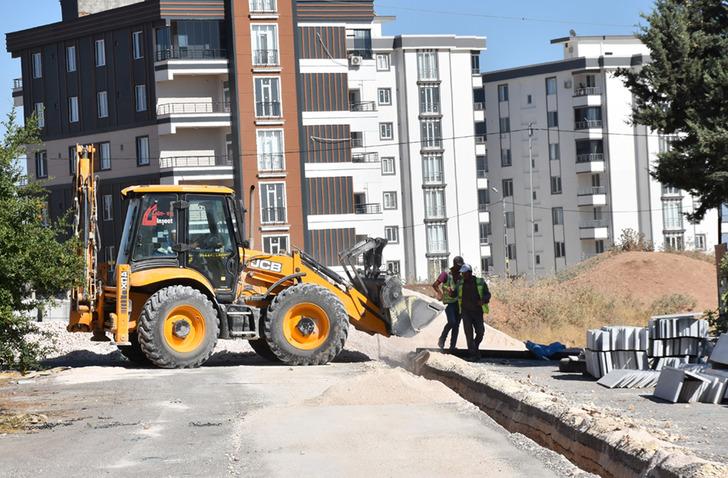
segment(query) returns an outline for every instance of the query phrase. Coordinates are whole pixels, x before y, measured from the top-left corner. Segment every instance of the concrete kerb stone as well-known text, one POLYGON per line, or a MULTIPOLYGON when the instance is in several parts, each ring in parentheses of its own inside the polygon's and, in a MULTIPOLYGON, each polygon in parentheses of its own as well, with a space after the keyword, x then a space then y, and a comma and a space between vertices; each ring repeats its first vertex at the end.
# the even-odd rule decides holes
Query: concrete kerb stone
POLYGON ((561 454, 586 471, 609 477, 643 476, 658 477, 728 477, 728 466, 700 459, 686 449, 657 438, 644 429, 626 427, 622 420, 603 414, 596 408, 576 407, 563 398, 555 396, 497 373, 444 354, 423 352, 413 358, 412 367, 414 372, 426 378, 440 381, 480 408, 510 432, 523 434, 540 444, 561 454))

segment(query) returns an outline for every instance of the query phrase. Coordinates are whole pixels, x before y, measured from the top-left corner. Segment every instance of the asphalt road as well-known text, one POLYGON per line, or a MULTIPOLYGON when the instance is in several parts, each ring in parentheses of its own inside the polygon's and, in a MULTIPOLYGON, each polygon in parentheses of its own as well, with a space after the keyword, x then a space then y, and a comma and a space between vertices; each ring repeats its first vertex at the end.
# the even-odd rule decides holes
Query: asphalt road
POLYGON ((322 367, 302 368, 267 366, 253 358, 245 359, 237 366, 212 366, 194 370, 171 371, 117 367, 82 367, 49 376, 0 386, 0 403, 17 411, 45 413, 50 421, 46 428, 0 436, 0 477, 142 476, 146 477, 217 476, 273 477, 278 476, 416 477, 433 476, 573 476, 574 471, 562 458, 508 432, 443 386, 373 362, 339 363, 322 367))

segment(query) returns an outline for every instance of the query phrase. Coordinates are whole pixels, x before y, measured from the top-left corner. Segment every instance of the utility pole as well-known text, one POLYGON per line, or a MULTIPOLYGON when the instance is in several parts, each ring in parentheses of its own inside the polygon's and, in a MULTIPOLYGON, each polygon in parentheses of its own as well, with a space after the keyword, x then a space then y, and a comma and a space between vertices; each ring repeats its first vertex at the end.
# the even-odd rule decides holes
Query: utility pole
POLYGON ((530 215, 531 231, 530 229, 531 237, 531 258, 532 280, 536 282, 535 241, 535 230, 534 207, 533 167, 533 130, 534 122, 530 122, 528 126, 529 144, 529 168, 530 190, 530 215))

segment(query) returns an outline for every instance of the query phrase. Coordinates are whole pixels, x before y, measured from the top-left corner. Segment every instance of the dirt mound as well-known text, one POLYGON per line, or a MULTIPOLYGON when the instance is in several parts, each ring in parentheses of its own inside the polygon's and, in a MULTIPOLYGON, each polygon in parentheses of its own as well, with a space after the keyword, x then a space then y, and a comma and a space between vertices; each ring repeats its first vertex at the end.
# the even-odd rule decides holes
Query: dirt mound
POLYGON ((673 294, 681 294, 694 298, 697 303, 697 312, 717 308, 717 283, 715 266, 710 262, 675 253, 646 252, 625 252, 611 254, 576 272, 576 277, 567 281, 566 285, 590 286, 595 290, 607 295, 630 297, 646 306, 662 297, 673 294))

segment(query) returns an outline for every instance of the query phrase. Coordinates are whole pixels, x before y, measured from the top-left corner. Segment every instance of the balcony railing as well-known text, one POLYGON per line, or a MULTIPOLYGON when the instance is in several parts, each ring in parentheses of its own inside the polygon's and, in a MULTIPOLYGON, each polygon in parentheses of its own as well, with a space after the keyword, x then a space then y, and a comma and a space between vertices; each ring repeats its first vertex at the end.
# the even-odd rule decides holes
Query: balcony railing
POLYGON ((600 186, 596 187, 593 187, 581 189, 578 192, 578 196, 580 196, 601 195, 606 194, 606 190, 604 186, 600 186))
POLYGON ((353 135, 350 140, 351 149, 352 148, 359 148, 363 147, 363 137, 359 136, 354 137, 353 135))
POLYGON ((476 173, 478 179, 483 179, 487 178, 487 173, 488 171, 484 169, 478 169, 477 168, 476 173))
POLYGON ((479 204, 478 207, 478 211, 484 213, 489 212, 489 204, 479 204))
POLYGON ((261 118, 279 118, 281 115, 281 106, 280 102, 275 101, 271 102, 256 102, 256 117, 261 118))
POLYGON ((585 229, 607 228, 608 226, 608 221, 606 220, 588 220, 586 221, 582 221, 580 224, 580 228, 585 229))
POLYGON ((284 159, 284 153, 265 153, 258 155, 258 168, 259 172, 266 173, 270 173, 281 172, 285 170, 284 159))
POLYGON ((575 129, 578 130, 588 129, 595 128, 602 128, 602 120, 584 120, 580 121, 575 121, 575 129))
POLYGON ((447 241, 427 241, 427 254, 444 254, 448 253, 448 245, 447 241))
POLYGON ((420 103, 420 115, 439 115, 441 112, 441 105, 438 103, 420 103))
POLYGON ((224 113, 230 113, 230 102, 212 102, 188 103, 169 103, 157 105, 157 115, 188 114, 192 115, 197 114, 224 113))
POLYGON ((155 61, 178 60, 200 60, 223 59, 227 59, 228 55, 227 50, 223 49, 184 48, 175 48, 158 49, 155 54, 155 61))
POLYGON ((444 176, 443 172, 429 172, 424 175, 423 180, 424 185, 441 185, 444 181, 444 176))
POLYGON ((367 101, 365 102, 356 102, 350 104, 350 111, 355 112, 372 112, 376 111, 376 103, 373 101, 367 101))
POLYGON ((481 102, 475 102, 474 105, 474 110, 477 111, 481 111, 485 110, 485 103, 481 102))
POLYGON ((160 169, 167 169, 185 167, 193 167, 198 168, 218 166, 232 166, 232 158, 225 156, 178 156, 176 157, 165 157, 159 159, 160 165, 160 169))
POLYGON ((267 49, 269 50, 255 50, 253 56, 253 62, 254 66, 275 66, 279 64, 279 59, 278 50, 267 49))
POLYGON ((577 154, 576 159, 576 163, 582 163, 599 162, 604 161, 604 153, 587 153, 585 154, 577 154))
POLYGON ((363 153, 352 153, 352 162, 357 163, 375 163, 379 162, 379 156, 378 152, 367 152, 363 153))
POLYGON ((22 90, 23 88, 23 82, 22 78, 18 78, 13 80, 13 90, 22 90))
POLYGON ((442 149, 442 139, 440 138, 427 138, 421 141, 421 148, 424 149, 442 149))
POLYGON ((359 204, 355 205, 355 214, 360 215, 381 214, 381 205, 377 203, 368 203, 366 204, 359 204))
POLYGON ((249 5, 250 9, 250 13, 260 14, 261 13, 277 13, 277 4, 276 0, 250 0, 249 5))
POLYGON ((475 141, 476 145, 485 144, 487 140, 485 135, 478 135, 476 136, 475 137, 475 141))
POLYGON ((446 218, 446 211, 444 206, 436 206, 434 207, 429 207, 425 208, 425 220, 437 220, 446 218))
POLYGON ((597 87, 579 87, 574 89, 573 97, 577 97, 593 95, 601 95, 601 89, 597 87))
POLYGON ((283 207, 274 207, 272 208, 261 208, 262 218, 262 224, 286 224, 286 209, 283 207))

